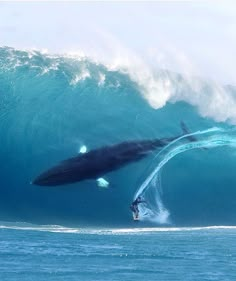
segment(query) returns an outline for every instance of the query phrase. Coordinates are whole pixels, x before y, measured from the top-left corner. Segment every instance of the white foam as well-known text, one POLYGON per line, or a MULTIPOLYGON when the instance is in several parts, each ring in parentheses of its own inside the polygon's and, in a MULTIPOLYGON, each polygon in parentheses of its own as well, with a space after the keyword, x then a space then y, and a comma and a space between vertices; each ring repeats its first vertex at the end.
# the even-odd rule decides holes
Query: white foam
POLYGON ((122 57, 114 58, 110 63, 106 63, 107 68, 113 71, 115 70, 120 71, 129 75, 132 80, 137 83, 143 95, 147 100, 151 106, 157 109, 163 107, 166 103, 171 97, 173 93, 173 86, 169 78, 165 75, 161 76, 150 67, 142 58, 130 53, 125 52, 122 57))
MULTIPOLYGON (((164 69, 162 64, 151 65, 146 56, 137 55, 121 45, 119 41, 109 38, 110 41, 114 41, 113 44, 116 45, 114 52, 107 57, 98 53, 97 55, 95 52, 89 53, 87 57, 91 58, 95 62, 104 64, 110 71, 120 71, 126 74, 138 85, 142 95, 153 108, 158 109, 164 107, 168 101, 174 103, 180 101, 184 101, 196 107, 201 115, 204 117, 209 117, 218 122, 228 122, 232 124, 236 124, 236 96, 223 85, 213 80, 198 76, 196 76, 191 63, 182 57, 181 61, 182 67, 182 73, 178 74, 164 69)), ((171 53, 172 56, 179 56, 179 54, 171 53)))
MULTIPOLYGON (((89 50, 79 50, 58 55, 51 54, 43 50, 27 50, 28 58, 31 58, 39 53, 50 58, 67 57, 80 61, 89 60, 96 64, 100 63, 106 66, 108 70, 112 71, 116 70, 129 75, 130 79, 138 85, 142 95, 153 108, 158 109, 166 105, 167 102, 175 103, 179 101, 184 101, 196 107, 203 117, 209 117, 218 122, 228 122, 232 124, 236 124, 236 96, 232 90, 215 81, 194 76, 190 63, 182 59, 183 62, 182 73, 178 74, 169 71, 163 70, 163 64, 153 66, 145 56, 138 55, 124 47, 120 42, 114 39, 108 38, 112 42, 112 46, 115 47, 113 53, 107 55, 105 51, 102 53, 89 50)), ((85 68, 78 73, 75 73, 71 80, 70 84, 74 86, 78 83, 91 77, 89 70, 85 68)), ((99 73, 98 83, 99 87, 104 85, 106 78, 103 73, 99 73)), ((8 52, 12 53, 12 64, 16 67, 21 66, 22 62, 15 60, 17 59, 11 50, 8 52)), ((51 70, 56 70, 58 65, 52 65, 47 68, 42 69, 42 75, 51 70)), ((119 81, 117 81, 117 87, 119 87, 119 81)))
POLYGON ((98 86, 103 86, 105 82, 106 77, 104 73, 99 72, 99 77, 98 86))
POLYGON ((103 230, 99 233, 104 234, 115 234, 120 235, 124 234, 135 235, 145 233, 156 233, 167 232, 165 233, 172 232, 187 232, 204 231, 208 231, 227 230, 236 230, 236 226, 206 226, 202 227, 158 227, 150 228, 152 227, 146 228, 132 228, 116 229, 112 229, 108 231, 103 231, 103 230))
POLYGON ((50 72, 50 71, 54 71, 58 70, 58 66, 59 64, 57 61, 56 63, 52 63, 51 65, 47 67, 43 67, 42 70, 41 75, 44 75, 50 72))
POLYGON ((153 69, 144 63, 137 63, 135 66, 132 61, 130 66, 127 67, 127 72, 132 80, 134 81, 139 85, 141 92, 144 97, 153 108, 158 109, 166 105, 167 101, 174 103, 180 101, 184 101, 196 107, 201 115, 204 117, 209 117, 218 122, 228 122, 232 124, 236 124, 236 96, 229 91, 226 87, 214 81, 200 79, 196 77, 184 76, 180 79, 177 75, 166 71, 160 71, 153 69))
POLYGON ((165 232, 183 232, 200 231, 231 230, 236 230, 236 226, 216 226, 182 227, 162 227, 128 228, 105 228, 101 229, 95 228, 73 228, 65 227, 57 225, 33 225, 25 223, 24 225, 16 224, 17 225, 7 223, 9 224, 0 224, 0 229, 4 229, 24 231, 32 231, 47 232, 58 233, 79 234, 102 235, 114 235, 131 234, 129 235, 146 233, 165 232))
POLYGON ((70 83, 70 84, 74 86, 80 82, 80 81, 84 81, 86 79, 91 77, 90 72, 86 69, 84 69, 80 72, 82 73, 76 74, 75 74, 73 78, 70 83))

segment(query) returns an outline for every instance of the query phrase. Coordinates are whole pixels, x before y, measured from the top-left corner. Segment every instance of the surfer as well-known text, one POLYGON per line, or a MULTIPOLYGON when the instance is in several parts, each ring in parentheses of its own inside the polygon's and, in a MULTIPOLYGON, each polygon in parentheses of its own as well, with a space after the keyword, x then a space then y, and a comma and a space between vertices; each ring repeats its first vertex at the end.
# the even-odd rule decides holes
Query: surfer
POLYGON ((130 206, 130 208, 133 213, 134 220, 138 220, 139 218, 139 212, 138 205, 141 203, 147 202, 144 200, 142 200, 141 196, 138 196, 132 203, 130 206))

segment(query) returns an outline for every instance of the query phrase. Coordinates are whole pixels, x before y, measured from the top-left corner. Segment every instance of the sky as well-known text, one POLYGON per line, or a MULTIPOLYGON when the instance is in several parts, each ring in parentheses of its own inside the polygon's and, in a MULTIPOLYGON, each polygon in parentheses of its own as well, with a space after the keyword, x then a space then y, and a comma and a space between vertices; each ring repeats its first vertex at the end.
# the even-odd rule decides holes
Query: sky
POLYGON ((236 84, 235 66, 236 44, 236 1, 174 1, 140 2, 60 2, 53 1, 43 2, 19 2, 7 2, 0 2, 0 46, 7 46, 28 49, 34 48, 46 50, 51 53, 79 53, 109 61, 121 58, 140 58, 154 67, 165 68, 185 74, 197 75, 215 80, 227 84, 236 84))

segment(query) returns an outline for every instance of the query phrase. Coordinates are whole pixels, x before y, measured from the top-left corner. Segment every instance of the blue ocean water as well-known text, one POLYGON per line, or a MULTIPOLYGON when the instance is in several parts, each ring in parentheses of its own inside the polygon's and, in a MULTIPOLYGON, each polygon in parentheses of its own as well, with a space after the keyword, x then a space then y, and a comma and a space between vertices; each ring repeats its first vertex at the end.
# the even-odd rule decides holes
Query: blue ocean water
POLYGON ((219 103, 226 97, 233 97, 236 92, 234 86, 222 86, 219 90, 214 83, 197 80, 195 87, 182 75, 165 71, 156 72, 157 84, 161 83, 171 91, 170 97, 163 105, 163 96, 157 92, 157 96, 147 95, 147 90, 153 92, 153 81, 145 86, 143 79, 124 69, 116 69, 85 57, 47 54, 37 51, 19 50, 3 46, 0 50, 0 155, 1 159, 0 202, 0 280, 74 280, 143 280, 144 276, 149 280, 235 280, 236 274, 235 269, 236 181, 234 170, 236 153, 236 131, 231 107, 219 107, 219 103), (59 187, 41 187, 30 184, 36 176, 63 160, 77 155, 83 147, 89 150, 126 141, 154 139, 181 136, 163 149, 158 149, 147 157, 103 176, 111 184, 108 189, 99 188, 95 181, 90 180, 59 187), (129 207, 134 198, 141 194, 147 203, 140 205, 140 222, 134 222, 129 207), (182 136, 180 121, 185 121, 190 133, 182 136), (190 143, 187 137, 194 137, 198 140, 190 143))
MULTIPOLYGON (((136 195, 142 193, 148 204, 142 208, 142 217, 144 226, 149 224, 194 225, 235 225, 236 197, 234 168, 235 164, 235 129, 229 122, 216 122, 217 118, 203 117, 200 109, 185 101, 167 101, 166 106, 156 109, 150 105, 150 101, 143 93, 143 87, 128 72, 111 69, 104 65, 86 58, 47 54, 36 51, 25 51, 2 46, 0 50, 0 92, 1 98, 0 123, 1 133, 0 144, 1 166, 0 191, 0 220, 5 221, 19 221, 43 224, 56 224, 80 226, 133 226, 129 209, 130 204, 136 195), (182 119, 198 141, 191 144, 183 137, 162 150, 158 150, 148 157, 103 176, 110 184, 111 188, 104 190, 98 187, 95 181, 86 181, 67 186, 43 188, 29 184, 35 177, 62 160, 77 155, 81 147, 86 146, 88 150, 131 140, 144 140, 176 136, 182 133, 180 126, 182 119)), ((176 94, 189 97, 197 95, 181 75, 160 70, 158 77, 176 85, 176 94)), ((214 94, 215 86, 202 81, 199 90, 205 93, 205 98, 214 94)), ((233 87, 225 86, 224 90, 231 96, 236 92, 233 87)))
POLYGON ((53 226, 49 227, 22 226, 18 225, 14 227, 7 225, 0 229, 0 279, 4 281, 21 280, 89 280, 144 280, 183 280, 189 281, 216 280, 236 280, 236 248, 235 244, 236 234, 235 228, 192 228, 132 229, 88 230, 72 229, 53 226))

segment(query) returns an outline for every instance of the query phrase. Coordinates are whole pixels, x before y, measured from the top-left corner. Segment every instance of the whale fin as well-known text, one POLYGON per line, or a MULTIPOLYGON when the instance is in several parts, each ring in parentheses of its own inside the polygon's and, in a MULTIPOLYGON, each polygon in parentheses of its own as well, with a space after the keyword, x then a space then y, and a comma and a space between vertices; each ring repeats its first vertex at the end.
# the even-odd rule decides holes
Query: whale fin
POLYGON ((96 180, 98 187, 104 188, 104 189, 108 188, 110 183, 106 180, 103 178, 99 178, 96 180))
MULTIPOLYGON (((190 134, 192 133, 190 131, 184 122, 182 121, 181 120, 180 125, 181 126, 183 133, 183 135, 190 134)), ((190 142, 194 142, 197 141, 197 138, 193 136, 188 136, 187 138, 190 142)))
POLYGON ((84 145, 82 145, 79 150, 78 153, 79 153, 83 154, 87 152, 87 147, 84 145))
MULTIPOLYGON (((77 156, 64 160, 63 159, 60 163, 61 165, 70 164, 74 163, 78 161, 78 154, 77 156)), ((87 153, 87 147, 84 145, 83 145, 79 148, 78 153, 79 154, 83 154, 87 153)))
MULTIPOLYGON (((190 134, 191 134, 191 133, 186 125, 182 120, 180 124, 183 132, 183 135, 190 134)), ((198 140, 196 137, 192 136, 188 136, 187 138, 190 142, 194 142, 198 140)), ((208 150, 208 148, 204 147, 200 148, 203 150, 208 150)))

